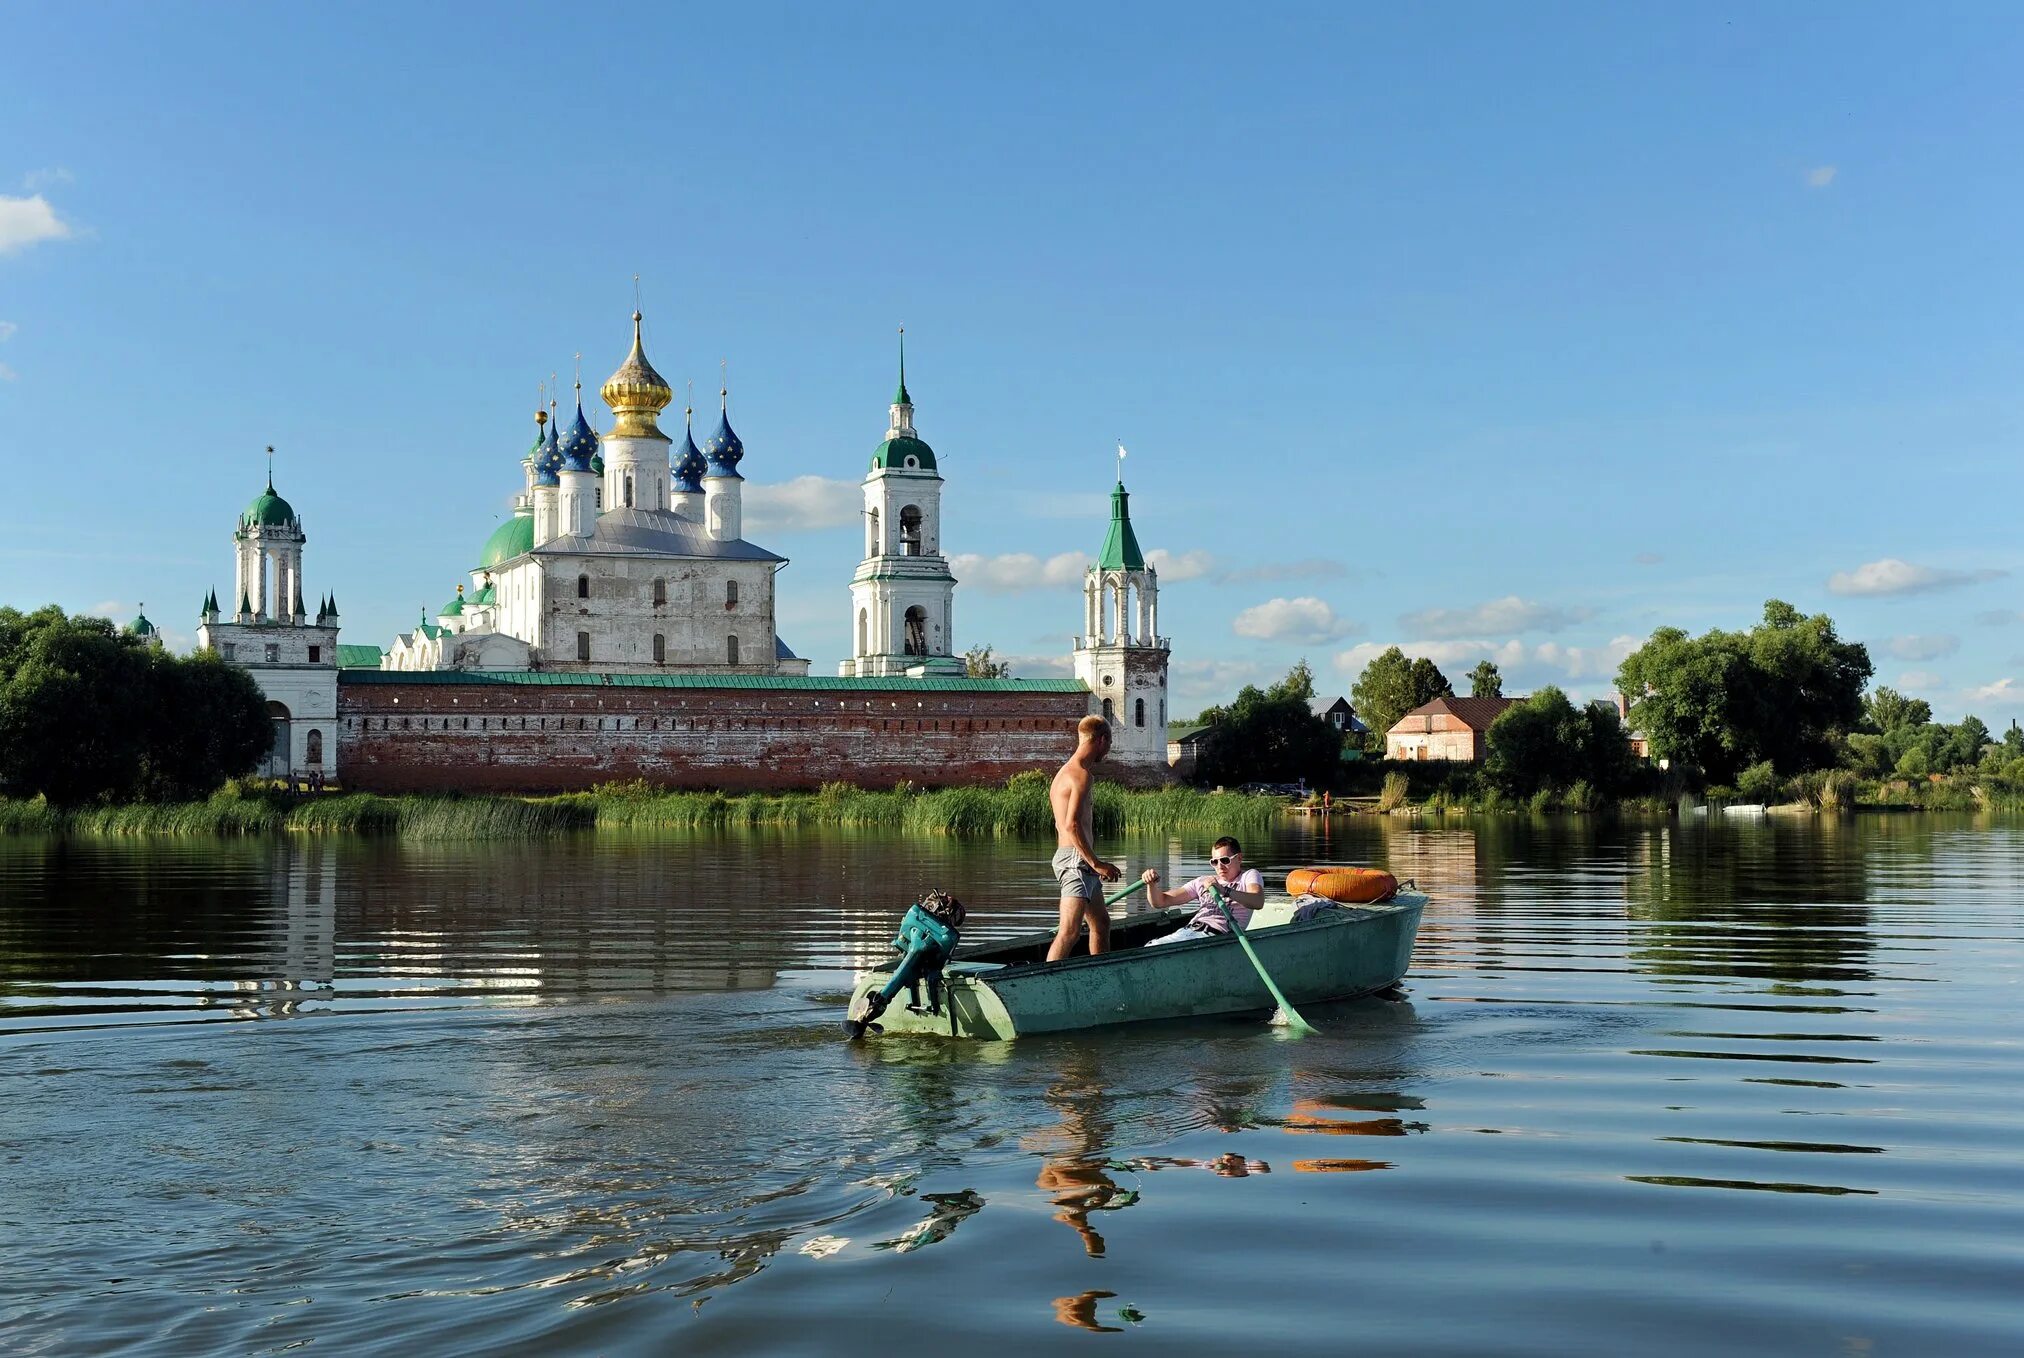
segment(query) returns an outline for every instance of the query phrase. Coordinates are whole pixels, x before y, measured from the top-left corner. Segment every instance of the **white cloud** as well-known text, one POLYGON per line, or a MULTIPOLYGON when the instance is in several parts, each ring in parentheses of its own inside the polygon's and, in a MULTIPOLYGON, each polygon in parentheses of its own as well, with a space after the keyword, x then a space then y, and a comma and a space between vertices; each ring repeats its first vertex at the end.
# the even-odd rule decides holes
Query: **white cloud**
POLYGON ((8 365, 0 362, 0 381, 12 382, 18 379, 18 373, 8 365))
POLYGON ((1944 634, 1918 635, 1892 636, 1887 643, 1888 650, 1895 658, 1915 662, 1924 662, 1952 655, 1960 649, 1959 637, 1944 634))
POLYGON ((960 554, 950 558, 950 566, 958 582, 992 593, 1011 593, 1081 584, 1088 564, 1087 556, 1071 550, 1042 560, 1031 553, 1014 553, 995 556, 960 554))
POLYGON ((31 172, 24 177, 24 187, 31 192, 56 184, 65 184, 74 182, 74 175, 65 167, 52 167, 31 172))
POLYGON ((1643 644, 1643 638, 1620 634, 1605 645, 1597 647, 1564 647, 1552 642, 1544 643, 1535 649, 1533 659, 1538 663, 1561 670, 1569 679, 1613 679, 1623 660, 1643 644))
POLYGON ((1987 626, 2005 626, 2024 621, 2024 611, 2006 609, 1981 612, 1975 615, 1975 622, 1987 626))
POLYGON ((24 198, 0 195, 0 254, 10 253, 45 240, 60 239, 72 234, 71 227, 60 219, 50 204, 39 194, 24 198))
POLYGON ((2005 677, 1988 684, 1969 689, 1965 695, 1968 701, 2010 706, 2024 701, 2024 688, 2020 688, 2013 678, 2005 677))
POLYGON ((1930 592, 1947 588, 2001 578, 2007 572, 1990 569, 1963 571, 1916 565, 1893 557, 1862 564, 1853 571, 1834 572, 1827 581, 1829 592, 1845 596, 1888 596, 1930 592))
POLYGON ((1310 558, 1284 563, 1257 563, 1225 570, 1220 578, 1226 583, 1258 583, 1285 580, 1342 578, 1349 574, 1348 568, 1339 562, 1316 558, 1310 558))
MULTIPOLYGON (((1546 668, 1569 680, 1593 679, 1612 680, 1623 659, 1643 644, 1643 637, 1622 634, 1599 646, 1568 646, 1548 641, 1528 648, 1523 641, 1515 638, 1501 642, 1447 639, 1396 643, 1408 657, 1428 657, 1455 681, 1467 667, 1484 658, 1493 661, 1508 679, 1526 666, 1546 668)), ((1391 643, 1361 643, 1337 654, 1332 660, 1339 672, 1353 679, 1391 643)))
POLYGON ((1469 608, 1457 609, 1429 609, 1400 616, 1400 625, 1419 635, 1437 639, 1456 639, 1501 632, 1558 631, 1592 617, 1592 610, 1581 608, 1561 608, 1523 599, 1513 595, 1469 608))
POLYGON ((1277 598, 1241 611, 1233 620, 1233 629, 1237 635, 1258 640, 1285 641, 1307 644, 1325 644, 1340 640, 1358 629, 1356 624, 1337 616, 1329 604, 1318 598, 1306 596, 1292 599, 1277 598))
POLYGON ((1193 716, 1206 706, 1229 702, 1244 685, 1266 686, 1283 677, 1285 670, 1275 671, 1259 662, 1210 659, 1176 660, 1171 667, 1172 689, 1169 708, 1169 720, 1182 720, 1193 716))
POLYGON ((1046 654, 1012 655, 999 656, 994 654, 993 660, 1010 664, 1012 677, 1039 678, 1072 677, 1073 673, 1073 657, 1066 654, 1050 655, 1046 654))
POLYGON ((18 330, 18 324, 7 321, 0 321, 0 343, 10 339, 18 330))
POLYGON ((130 621, 137 606, 130 601, 120 600, 103 600, 90 605, 83 611, 86 615, 111 619, 117 622, 130 621))
POLYGON ((1804 180, 1811 189, 1824 189, 1831 185, 1838 175, 1838 167, 1833 165, 1823 165, 1807 170, 1804 180))
POLYGON ((1215 571, 1216 557, 1206 550, 1196 549, 1177 554, 1162 548, 1145 553, 1149 564, 1156 570, 1163 584, 1206 577, 1215 571))
POLYGON ((1922 691, 1931 691, 1940 688, 1944 683, 1944 677, 1934 672, 1921 670, 1906 671, 1898 677, 1898 686, 1901 690, 1922 691))
POLYGON ((753 530, 808 531, 841 527, 856 522, 863 512, 860 489, 855 483, 806 474, 781 484, 749 484, 745 493, 745 513, 753 530))

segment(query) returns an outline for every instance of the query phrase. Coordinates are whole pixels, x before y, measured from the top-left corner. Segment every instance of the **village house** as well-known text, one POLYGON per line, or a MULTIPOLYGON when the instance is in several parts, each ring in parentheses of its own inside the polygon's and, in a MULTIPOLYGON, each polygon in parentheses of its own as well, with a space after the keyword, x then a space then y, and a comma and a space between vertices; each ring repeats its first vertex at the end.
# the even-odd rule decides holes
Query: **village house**
POLYGON ((1468 698, 1448 696, 1435 699, 1408 712, 1387 731, 1385 757, 1390 760, 1482 763, 1487 753, 1487 733, 1497 718, 1520 698, 1468 698))

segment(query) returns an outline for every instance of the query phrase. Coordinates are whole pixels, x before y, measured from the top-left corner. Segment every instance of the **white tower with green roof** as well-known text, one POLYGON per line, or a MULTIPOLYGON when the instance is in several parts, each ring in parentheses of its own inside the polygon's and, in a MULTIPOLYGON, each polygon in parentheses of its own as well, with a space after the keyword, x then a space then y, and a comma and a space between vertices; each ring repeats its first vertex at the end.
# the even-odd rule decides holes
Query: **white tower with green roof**
POLYGON ((852 580, 852 656, 838 667, 844 678, 913 675, 961 676, 965 662, 953 654, 952 606, 955 581, 941 548, 939 502, 943 484, 932 448, 917 436, 913 421, 914 408, 905 384, 902 347, 899 385, 890 410, 890 425, 885 439, 872 454, 870 472, 863 483, 866 553, 852 580))
POLYGON ((1085 576, 1085 621, 1074 652, 1075 675, 1090 689, 1100 714, 1111 723, 1113 739, 1109 762, 1144 779, 1165 774, 1169 644, 1157 628, 1158 591, 1156 570, 1144 557, 1129 518, 1128 495, 1121 479, 1113 490, 1111 520, 1101 552, 1085 576))

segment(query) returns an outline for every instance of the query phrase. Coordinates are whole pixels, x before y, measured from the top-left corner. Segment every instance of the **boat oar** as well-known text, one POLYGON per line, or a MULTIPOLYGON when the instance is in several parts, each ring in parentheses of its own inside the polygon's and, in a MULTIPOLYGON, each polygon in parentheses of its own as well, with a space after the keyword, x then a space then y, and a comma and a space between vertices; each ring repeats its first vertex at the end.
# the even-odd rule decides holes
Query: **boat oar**
POLYGON ((1286 1020, 1285 1026, 1296 1035, 1312 1034, 1319 1031, 1306 1021, 1286 998, 1270 975, 1243 931, 1236 922, 1215 883, 1211 882, 1208 888, 1209 896, 1225 919, 1230 931, 1235 937, 1286 1020))

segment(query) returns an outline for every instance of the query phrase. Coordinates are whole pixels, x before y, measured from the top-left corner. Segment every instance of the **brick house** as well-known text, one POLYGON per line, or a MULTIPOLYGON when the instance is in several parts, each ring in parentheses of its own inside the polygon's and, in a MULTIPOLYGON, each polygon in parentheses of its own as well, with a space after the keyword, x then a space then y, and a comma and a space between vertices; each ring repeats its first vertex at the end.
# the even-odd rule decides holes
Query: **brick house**
POLYGON ((1393 760, 1481 763, 1487 754, 1487 730, 1502 713, 1522 698, 1439 697, 1405 714, 1387 731, 1385 758, 1393 760))

